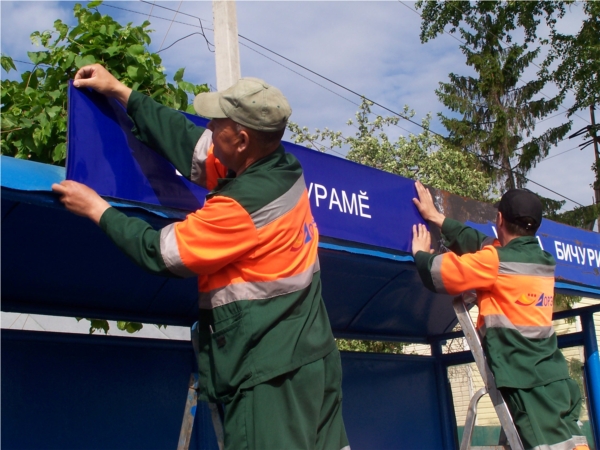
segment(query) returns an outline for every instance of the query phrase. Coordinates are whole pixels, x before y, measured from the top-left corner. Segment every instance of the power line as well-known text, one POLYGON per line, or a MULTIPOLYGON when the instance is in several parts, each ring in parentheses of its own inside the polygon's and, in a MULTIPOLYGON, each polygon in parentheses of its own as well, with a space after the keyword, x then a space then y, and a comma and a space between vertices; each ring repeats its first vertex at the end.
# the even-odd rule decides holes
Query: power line
POLYGON ((157 7, 160 8, 174 12, 178 12, 179 14, 197 19, 201 21, 203 21, 202 20, 206 22, 211 23, 211 21, 205 19, 201 19, 200 17, 192 15, 187 13, 176 11, 170 8, 160 5, 153 3, 151 3, 145 0, 140 0, 141 3, 144 3, 152 5, 157 7))
POLYGON ((155 4, 155 2, 153 2, 151 6, 151 7, 150 11, 148 15, 148 19, 146 20, 149 20, 151 16, 151 14, 154 8, 155 4))
MULTIPOLYGON (((173 24, 173 22, 178 13, 180 8, 183 1, 184 0, 180 0, 177 11, 175 13, 172 20, 171 21, 163 39, 159 48, 159 50, 162 49, 164 42, 166 39, 167 35, 168 35, 173 24)), ((154 5, 151 6, 154 7, 154 5)))
MULTIPOLYGON (((187 16, 198 19, 202 34, 206 40, 209 51, 214 52, 210 47, 212 44, 213 48, 215 46, 211 43, 210 43, 208 39, 205 35, 204 28, 202 22, 203 21, 210 23, 210 21, 185 13, 178 11, 181 5, 181 1, 176 12, 176 16, 178 14, 187 16)), ((165 7, 160 5, 157 5, 153 2, 152 4, 146 0, 139 0, 143 3, 150 4, 152 5, 151 12, 154 6, 171 11, 175 11, 170 8, 165 7)), ((161 46, 162 48, 162 43, 161 46)))
MULTIPOLYGON (((103 3, 97 7, 107 7, 117 9, 124 11, 129 12, 136 14, 150 17, 167 21, 171 21, 171 19, 166 18, 159 16, 148 14, 133 10, 113 5, 103 3)), ((184 25, 196 28, 199 28, 199 26, 185 22, 174 20, 173 19, 173 23, 184 25)), ((181 13, 179 14, 189 16, 189 14, 181 13)), ((158 4, 154 6, 164 8, 158 4)), ((212 31, 212 28, 205 28, 207 29, 212 31)), ((198 19, 198 17, 192 16, 198 19)), ((143 2, 146 3, 148 2, 143 2)))
MULTIPOLYGON (((159 16, 148 14, 148 18, 152 17, 158 19, 168 21, 179 24, 201 29, 201 34, 204 38, 207 44, 208 50, 214 53, 214 50, 211 50, 210 46, 214 46, 213 45, 206 36, 204 31, 204 27, 200 18, 195 16, 191 16, 199 20, 199 26, 184 22, 169 19, 159 16)), ((141 12, 125 8, 106 4, 102 4, 98 6, 104 6, 132 13, 146 16, 146 14, 141 12)), ((169 8, 154 4, 141 0, 144 3, 150 4, 157 7, 174 11, 169 8)), ((180 15, 190 16, 190 15, 186 13, 180 12, 180 15)), ((213 31, 213 28, 207 28, 205 29, 213 31)), ((169 46, 170 48, 174 43, 169 46)))
MULTIPOLYGON (((239 37, 295 65, 329 82, 376 105, 401 118, 408 121, 421 128, 425 129, 420 123, 415 122, 399 113, 392 110, 336 82, 286 57, 240 34, 237 35, 239 37)), ((201 20, 199 17, 185 13, 179 13, 187 16, 201 20)), ((164 6, 156 5, 161 8, 171 11, 176 12, 175 10, 164 6)), ((139 0, 143 3, 152 4, 144 0, 139 0)), ((430 130, 428 130, 442 137, 444 137, 430 130)), ((342 95, 336 94, 337 95, 345 99, 342 95)), ((323 87, 332 93, 330 89, 323 87)), ((256 52, 265 57, 266 56, 258 52, 256 52)), ((163 18, 162 18, 164 20, 168 20, 163 18)), ((245 46, 247 48, 251 47, 245 46)), ((295 73, 298 73, 291 70, 295 73)), ((287 67, 282 65, 283 67, 287 67)), ((354 102, 350 102, 355 104, 354 102)))
POLYGON ((553 155, 549 157, 544 158, 540 163, 544 162, 548 160, 564 154, 571 151, 575 150, 579 148, 579 146, 575 146, 575 147, 569 149, 555 155, 553 155))
MULTIPOLYGON (((167 50, 169 49, 179 42, 188 38, 194 35, 198 35, 203 36, 206 40, 206 36, 201 32, 195 32, 190 34, 189 34, 175 41, 168 46, 160 50, 156 51, 157 54, 167 50)), ((209 48, 209 52, 210 51, 214 53, 214 51, 209 48)))
POLYGON ((351 103, 357 106, 361 105, 324 86, 307 77, 296 71, 267 56, 253 48, 243 43, 239 44, 246 48, 254 52, 255 52, 269 60, 285 68, 318 86, 351 103))
MULTIPOLYGON (((439 137, 445 141, 448 141, 448 138, 410 119, 395 111, 356 92, 290 59, 252 40, 242 35, 238 34, 239 37, 305 70, 355 95, 360 97, 401 118, 439 137)), ((514 173, 513 168, 507 169, 500 166, 493 164, 489 161, 484 161, 481 155, 467 149, 463 149, 468 153, 472 154, 484 163, 502 171, 508 171, 514 173)), ((538 183, 523 176, 524 180, 529 181, 555 194, 581 206, 581 204, 538 183)), ((181 14, 201 20, 199 17, 185 13, 181 14)), ((171 8, 160 6, 162 8, 167 10, 174 11, 171 8)), ((144 3, 149 3, 144 0, 140 0, 144 3)), ((296 74, 297 72, 287 68, 296 74)), ((325 89, 331 92, 332 91, 326 88, 325 89)), ((246 48, 251 48, 245 45, 246 48)), ((419 16, 419 13, 415 11, 419 16)), ((163 20, 168 20, 163 18, 163 20)))
POLYGON ((532 183, 555 194, 578 205, 582 207, 584 207, 584 205, 561 194, 557 192, 530 179, 527 179, 527 181, 532 183))
POLYGON ((37 66, 35 65, 50 67, 54 67, 52 66, 47 64, 41 63, 33 64, 35 63, 20 60, 14 59, 13 58, 13 62, 16 62, 31 65, 37 66))
MULTIPOLYGON (((414 121, 395 111, 356 92, 284 56, 244 36, 238 34, 239 37, 279 57, 343 89, 370 102, 371 103, 417 126, 422 129, 435 135, 448 142, 448 138, 414 121)), ((467 149, 463 149, 468 153, 472 154, 484 163, 502 171, 508 171, 513 172, 513 169, 506 169, 500 166, 493 164, 489 161, 484 161, 483 156, 467 149)), ((529 181, 555 194, 581 206, 581 204, 557 192, 523 176, 524 180, 529 181)), ((111 5, 104 4, 100 6, 105 6, 143 15, 147 14, 136 11, 111 5)), ((172 20, 157 16, 151 16, 156 18, 198 28, 199 26, 183 22, 172 20)), ((201 18, 185 13, 180 14, 199 19, 202 28, 201 18)), ((154 6, 173 11, 172 9, 158 5, 154 6)), ((141 0, 144 3, 152 4, 151 3, 141 0)), ((329 91, 329 89, 321 86, 329 91)))

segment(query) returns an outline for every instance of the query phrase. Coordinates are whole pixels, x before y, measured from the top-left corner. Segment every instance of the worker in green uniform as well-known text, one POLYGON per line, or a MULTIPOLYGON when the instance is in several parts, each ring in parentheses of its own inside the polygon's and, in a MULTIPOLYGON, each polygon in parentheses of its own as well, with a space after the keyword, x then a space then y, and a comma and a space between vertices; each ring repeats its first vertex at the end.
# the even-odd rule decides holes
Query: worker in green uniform
POLYGON ((581 396, 578 386, 570 377, 566 361, 558 348, 556 336, 552 323, 555 259, 540 247, 535 234, 542 221, 542 204, 533 192, 521 189, 513 189, 506 192, 499 203, 496 221, 497 239, 490 237, 445 216, 436 209, 431 194, 419 181, 416 185, 418 197, 413 200, 423 218, 440 228, 449 252, 435 255, 430 249, 431 239, 429 232, 423 224, 413 226, 412 251, 418 271, 425 286, 434 292, 458 295, 465 291, 476 290, 479 313, 477 327, 487 359, 497 385, 505 400, 525 449, 546 450, 588 450, 588 445, 578 423, 581 406, 581 396))
POLYGON ((198 277, 200 350, 199 367, 201 377, 199 399, 225 404, 224 433, 226 449, 315 449, 332 450, 349 449, 342 417, 341 363, 322 298, 318 254, 318 232, 311 211, 302 169, 296 158, 284 150, 280 143, 291 109, 286 99, 278 89, 257 78, 244 78, 225 91, 199 94, 194 101, 194 107, 199 114, 210 119, 207 129, 195 125, 184 116, 123 85, 104 68, 97 64, 80 68, 73 83, 79 89, 88 87, 117 100, 125 107, 134 124, 133 133, 138 139, 169 160, 184 177, 210 190, 203 208, 188 215, 184 220, 157 231, 140 219, 129 217, 112 207, 91 189, 72 180, 53 185, 68 210, 93 220, 123 252, 143 268, 158 275, 176 277, 198 277))

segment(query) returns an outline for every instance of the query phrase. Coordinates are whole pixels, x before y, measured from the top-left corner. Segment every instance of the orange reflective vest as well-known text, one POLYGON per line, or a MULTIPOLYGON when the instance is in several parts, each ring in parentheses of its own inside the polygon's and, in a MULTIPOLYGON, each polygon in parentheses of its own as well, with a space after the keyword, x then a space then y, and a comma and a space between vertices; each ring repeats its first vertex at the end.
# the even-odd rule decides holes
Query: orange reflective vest
POLYGON ((556 344, 556 337, 552 323, 555 261, 551 255, 541 249, 536 237, 518 237, 502 247, 499 242, 453 220, 445 219, 442 230, 449 252, 434 256, 420 251, 415 258, 419 272, 426 286, 435 292, 456 295, 469 290, 475 290, 477 294, 479 313, 477 324, 490 365, 499 387, 530 388, 569 377, 566 363, 556 344))

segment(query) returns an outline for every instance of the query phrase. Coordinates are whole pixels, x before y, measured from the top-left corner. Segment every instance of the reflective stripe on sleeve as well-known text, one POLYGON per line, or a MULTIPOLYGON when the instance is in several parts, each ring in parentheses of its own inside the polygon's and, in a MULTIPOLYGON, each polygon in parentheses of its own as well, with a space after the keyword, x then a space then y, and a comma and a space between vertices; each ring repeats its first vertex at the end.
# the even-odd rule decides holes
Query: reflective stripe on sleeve
POLYGON ((297 205, 306 188, 304 177, 302 174, 299 178, 289 190, 279 197, 255 212, 251 214, 251 217, 257 229, 267 225, 291 210, 297 205))
POLYGON ((488 236, 488 237, 485 238, 481 244, 480 249, 488 245, 493 245, 497 240, 496 238, 488 236))
POLYGON ((532 450, 571 450, 581 448, 580 446, 585 446, 582 448, 586 448, 587 444, 587 439, 583 436, 573 436, 573 437, 562 442, 550 445, 546 444, 542 444, 538 446, 532 448, 532 450))
POLYGON ((301 290, 309 286, 312 282, 314 274, 320 270, 320 266, 318 258, 316 262, 304 272, 290 277, 271 281, 238 283, 233 284, 208 292, 199 292, 199 304, 201 309, 209 309, 219 307, 236 301, 245 300, 262 300, 284 295, 301 290))
POLYGON ((499 269, 499 274, 510 275, 525 275, 549 277, 554 277, 555 270, 555 266, 532 263, 512 262, 500 262, 499 269))
POLYGON ((195 183, 201 186, 207 186, 206 160, 208 155, 208 151, 212 143, 212 131, 208 130, 205 130, 196 144, 192 158, 190 180, 195 183))
POLYGON ((182 277, 191 277, 197 275, 185 266, 181 258, 178 247, 175 232, 175 222, 161 229, 160 234, 160 247, 161 255, 166 266, 169 271, 182 277))
POLYGON ((484 323, 479 330, 480 336, 484 337, 488 328, 504 328, 516 330, 524 337, 530 339, 542 339, 551 337, 555 332, 553 326, 525 326, 515 325, 504 315, 496 314, 498 315, 488 315, 484 317, 484 323))
POLYGON ((430 271, 433 283, 437 293, 441 293, 446 294, 448 293, 445 288, 442 277, 442 271, 441 269, 443 257, 442 255, 437 255, 439 256, 434 257, 430 271))

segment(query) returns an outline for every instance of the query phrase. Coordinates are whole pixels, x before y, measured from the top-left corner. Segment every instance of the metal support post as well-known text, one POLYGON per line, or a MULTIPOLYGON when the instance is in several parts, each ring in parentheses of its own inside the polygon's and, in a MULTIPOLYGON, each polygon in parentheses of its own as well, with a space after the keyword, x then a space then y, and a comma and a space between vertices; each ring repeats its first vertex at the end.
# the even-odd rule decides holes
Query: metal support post
MULTIPOLYGON (((594 111, 595 111, 594 105, 590 105, 591 128, 589 128, 591 139, 592 137, 595 155, 596 173, 596 178, 594 183, 595 201, 597 205, 600 204, 600 152, 599 148, 598 139, 596 135, 596 130, 595 115, 594 111)), ((600 231, 600 216, 598 219, 598 228, 600 231)))
POLYGON ((440 407, 440 424, 441 422, 444 449, 449 450, 454 449, 457 441, 457 431, 454 425, 456 421, 451 393, 451 389, 449 383, 447 367, 441 360, 442 353, 442 346, 440 340, 431 344, 431 350, 432 354, 435 358, 435 371, 438 396, 440 407))
POLYGON ((581 313, 581 320, 582 330, 584 337, 585 371, 588 396, 588 412, 592 426, 595 444, 595 448, 600 448, 600 389, 598 389, 598 380, 600 380, 600 359, 598 351, 598 343, 594 325, 593 312, 581 313))

